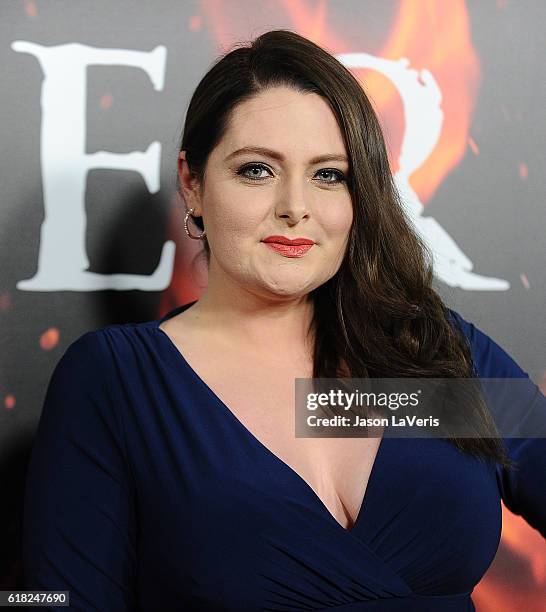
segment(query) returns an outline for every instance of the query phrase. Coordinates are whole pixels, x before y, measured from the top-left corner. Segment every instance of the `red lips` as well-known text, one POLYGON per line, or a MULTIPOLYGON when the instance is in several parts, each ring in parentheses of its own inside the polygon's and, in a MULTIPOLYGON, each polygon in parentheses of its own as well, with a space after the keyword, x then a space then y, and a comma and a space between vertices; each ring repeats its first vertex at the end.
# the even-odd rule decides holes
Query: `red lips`
POLYGON ((303 257, 312 247, 316 243, 309 239, 300 237, 298 238, 290 239, 284 236, 274 235, 266 237, 262 242, 266 243, 267 248, 271 249, 284 257, 295 258, 303 257))
POLYGON ((293 246, 300 245, 313 245, 315 242, 309 239, 300 237, 298 238, 290 239, 284 236, 273 235, 263 239, 263 242, 270 243, 276 243, 293 246))

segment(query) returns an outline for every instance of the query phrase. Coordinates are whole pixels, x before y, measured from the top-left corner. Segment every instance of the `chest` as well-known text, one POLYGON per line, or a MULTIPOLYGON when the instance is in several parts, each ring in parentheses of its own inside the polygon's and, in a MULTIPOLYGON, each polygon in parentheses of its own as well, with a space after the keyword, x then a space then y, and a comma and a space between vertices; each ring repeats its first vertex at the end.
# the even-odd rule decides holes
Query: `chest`
MULTIPOLYGON (((147 354, 155 357, 145 370, 140 363, 129 403, 122 403, 128 448, 136 483, 139 532, 139 588, 149 596, 149 609, 156 609, 158 591, 170 598, 164 609, 185 603, 191 609, 321 609, 360 593, 363 599, 413 592, 431 595, 468 592, 477 583, 497 552, 501 525, 500 497, 494 468, 461 452, 446 440, 390 438, 378 439, 296 439, 294 435, 294 377, 310 377, 309 364, 295 360, 238 359, 229 346, 199 353, 203 340, 190 345, 189 333, 182 335, 178 346, 160 334, 147 354), (347 534, 338 525, 348 526, 356 515, 356 523, 347 534)), ((128 367, 125 357, 118 367, 128 367)))
POLYGON ((251 435, 303 479, 315 493, 335 520, 345 528, 350 530, 358 515, 382 438, 295 438, 295 378, 312 377, 312 363, 289 361, 264 362, 241 357, 234 354, 229 357, 205 355, 201 351, 184 348, 185 357, 192 368, 251 435))

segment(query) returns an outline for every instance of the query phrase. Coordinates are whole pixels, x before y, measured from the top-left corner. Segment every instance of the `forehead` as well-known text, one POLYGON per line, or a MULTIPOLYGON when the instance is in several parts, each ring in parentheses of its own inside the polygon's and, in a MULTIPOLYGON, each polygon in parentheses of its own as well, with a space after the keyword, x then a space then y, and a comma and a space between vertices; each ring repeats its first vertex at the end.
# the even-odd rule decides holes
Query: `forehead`
POLYGON ((342 133, 328 102, 316 93, 299 92, 287 87, 276 87, 268 89, 237 105, 231 113, 225 134, 218 146, 219 154, 228 154, 232 151, 247 146, 262 146, 278 150, 287 155, 294 154, 312 157, 316 155, 346 152, 342 133))

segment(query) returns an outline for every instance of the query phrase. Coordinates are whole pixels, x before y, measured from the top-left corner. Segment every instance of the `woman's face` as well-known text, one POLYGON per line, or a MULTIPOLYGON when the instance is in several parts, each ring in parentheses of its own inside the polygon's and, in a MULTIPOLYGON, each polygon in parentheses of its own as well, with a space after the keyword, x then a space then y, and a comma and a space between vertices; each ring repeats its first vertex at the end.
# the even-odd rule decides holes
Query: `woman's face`
POLYGON ((187 189, 187 163, 179 164, 186 202, 195 209, 193 215, 202 216, 211 252, 208 284, 228 281, 243 289, 267 298, 301 297, 324 283, 336 273, 343 258, 353 217, 352 201, 345 181, 349 168, 346 151, 341 132, 327 102, 317 94, 304 94, 285 87, 274 87, 235 107, 226 134, 210 154, 206 167, 203 193, 187 189), (306 251, 299 252, 263 242, 270 236, 283 236, 290 239, 303 238, 313 241, 313 245, 306 251), (331 155, 337 159, 316 160, 331 155))

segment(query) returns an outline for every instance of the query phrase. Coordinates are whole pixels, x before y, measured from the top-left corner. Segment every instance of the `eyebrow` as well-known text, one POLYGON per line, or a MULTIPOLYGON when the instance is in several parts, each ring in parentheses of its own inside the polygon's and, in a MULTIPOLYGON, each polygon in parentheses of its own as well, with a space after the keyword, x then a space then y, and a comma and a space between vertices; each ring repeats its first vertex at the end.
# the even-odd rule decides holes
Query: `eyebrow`
MULTIPOLYGON (((245 153, 252 153, 259 154, 281 161, 285 161, 285 157, 280 153, 269 148, 254 146, 245 146, 229 154, 223 161, 226 162, 238 155, 245 153)), ((343 154, 327 154, 314 157, 308 161, 311 165, 323 162, 334 161, 348 162, 348 158, 343 154)))

